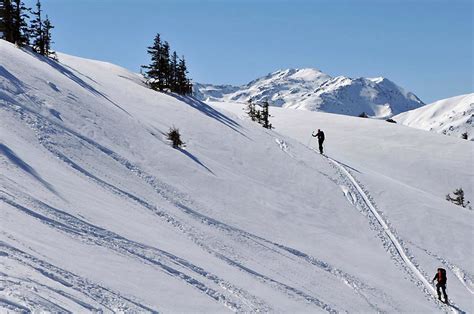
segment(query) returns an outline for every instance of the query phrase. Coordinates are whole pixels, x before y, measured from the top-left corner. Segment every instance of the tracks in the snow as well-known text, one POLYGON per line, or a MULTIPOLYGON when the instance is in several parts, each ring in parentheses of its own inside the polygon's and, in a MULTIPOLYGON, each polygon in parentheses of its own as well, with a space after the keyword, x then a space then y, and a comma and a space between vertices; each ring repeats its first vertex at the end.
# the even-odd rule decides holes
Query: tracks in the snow
MULTIPOLYGON (((259 252, 270 260, 277 255, 285 260, 288 265, 296 263, 303 267, 311 266, 317 271, 351 289, 375 311, 381 311, 372 300, 380 297, 387 298, 382 292, 366 284, 359 279, 327 263, 298 250, 263 238, 226 224, 203 214, 189 196, 181 194, 175 189, 153 176, 146 173, 136 165, 106 148, 83 136, 56 124, 26 109, 20 116, 35 130, 41 144, 55 156, 81 175, 94 182, 103 188, 121 197, 138 204, 151 211, 164 221, 184 233, 205 251, 256 280, 277 290, 293 299, 299 299, 320 309, 330 312, 338 311, 335 306, 324 301, 313 292, 293 284, 289 284, 285 277, 278 279, 248 265, 248 260, 243 260, 224 244, 209 237, 213 230, 218 231, 218 235, 242 247, 251 248, 255 252, 259 252), (142 197, 106 181, 104 177, 87 169, 58 149, 66 137, 82 144, 81 149, 90 149, 111 158, 126 171, 139 178, 153 189, 160 197, 179 209, 184 216, 180 218, 166 210, 158 208, 142 197)), ((162 270, 171 276, 184 281, 208 296, 234 310, 241 311, 270 311, 272 307, 255 296, 196 265, 184 259, 163 250, 132 241, 112 232, 93 225, 56 208, 25 195, 20 197, 28 202, 19 205, 10 198, 4 198, 10 205, 50 226, 81 240, 126 254, 162 270)))
MULTIPOLYGON (((446 307, 437 301, 436 292, 434 288, 428 281, 424 272, 416 261, 414 261, 414 256, 410 254, 407 248, 403 245, 403 241, 397 236, 395 231, 382 216, 377 209, 375 204, 369 197, 364 189, 344 165, 328 156, 324 156, 334 167, 338 169, 345 183, 349 185, 352 193, 351 197, 355 197, 357 201, 354 205, 360 209, 369 219, 372 228, 378 231, 379 237, 388 249, 392 256, 405 270, 411 277, 414 282, 435 302, 438 307, 446 307), (386 237, 391 241, 387 244, 386 237), (374 225, 375 221, 379 225, 374 225)), ((457 313, 463 311, 451 307, 452 311, 457 313)), ((349 192, 343 191, 346 195, 349 192)))
MULTIPOLYGON (((82 277, 64 269, 58 267, 26 252, 18 249, 4 242, 0 241, 0 251, 2 254, 2 258, 7 258, 15 261, 22 265, 63 286, 67 289, 73 290, 78 292, 96 304, 100 304, 103 309, 112 312, 120 311, 125 312, 146 312, 155 313, 156 311, 140 303, 82 277)), ((12 289, 11 294, 16 295, 15 290, 21 289, 18 287, 23 285, 23 291, 31 291, 26 295, 20 295, 19 297, 28 303, 28 307, 9 301, 3 300, 4 308, 8 309, 8 305, 12 307, 18 307, 28 312, 31 307, 33 311, 62 312, 67 312, 67 310, 52 302, 47 300, 38 295, 37 291, 41 289, 47 289, 58 296, 54 299, 61 298, 65 298, 77 304, 86 311, 99 312, 102 310, 95 305, 84 302, 61 290, 55 289, 35 281, 29 278, 12 278, 7 275, 2 273, 0 277, 0 281, 4 289, 12 289)))

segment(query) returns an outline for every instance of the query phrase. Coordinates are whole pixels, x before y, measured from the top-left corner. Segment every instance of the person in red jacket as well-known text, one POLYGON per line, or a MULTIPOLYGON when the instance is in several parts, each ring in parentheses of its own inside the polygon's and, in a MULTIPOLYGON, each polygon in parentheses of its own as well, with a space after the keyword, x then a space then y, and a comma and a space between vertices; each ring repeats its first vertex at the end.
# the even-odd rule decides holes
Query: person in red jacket
POLYGON ((446 285, 447 281, 446 270, 442 268, 438 268, 437 272, 432 280, 432 284, 436 279, 437 281, 436 287, 437 289, 438 298, 441 302, 441 291, 439 290, 442 290, 444 297, 444 302, 448 304, 449 303, 448 298, 446 291, 446 285))

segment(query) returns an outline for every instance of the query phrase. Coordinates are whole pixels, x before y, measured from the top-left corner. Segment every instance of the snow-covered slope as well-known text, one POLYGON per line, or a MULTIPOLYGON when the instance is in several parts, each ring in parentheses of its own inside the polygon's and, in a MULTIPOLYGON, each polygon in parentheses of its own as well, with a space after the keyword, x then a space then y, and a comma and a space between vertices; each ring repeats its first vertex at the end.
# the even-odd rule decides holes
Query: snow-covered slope
POLYGON ((195 84, 194 89, 194 96, 202 100, 215 101, 246 102, 250 99, 257 101, 268 100, 272 106, 333 113, 356 116, 364 112, 370 116, 381 118, 387 117, 425 105, 412 92, 407 92, 386 78, 360 78, 354 79, 342 76, 332 78, 316 69, 307 68, 305 69, 291 69, 277 71, 240 87, 226 85, 222 86, 207 84, 195 84))
POLYGON ((464 133, 468 133, 468 139, 474 140, 474 93, 462 95, 437 101, 433 103, 398 115, 394 117, 396 121, 405 125, 416 128, 459 137, 464 133))
MULTIPOLYGON (((18 49, 0 40, 0 310, 64 312, 68 311, 193 312, 253 311, 292 312, 354 311, 361 312, 428 312, 448 310, 433 297, 431 289, 424 284, 438 264, 446 266, 450 280, 450 295, 457 308, 472 311, 473 270, 472 235, 472 213, 446 202, 443 193, 453 185, 466 185, 472 175, 467 155, 469 142, 438 136, 428 145, 421 139, 437 135, 397 126, 399 132, 383 141, 375 138, 381 150, 397 148, 406 160, 391 165, 395 158, 380 158, 380 153, 361 151, 366 145, 351 149, 353 143, 365 142, 370 132, 381 135, 389 124, 366 124, 367 129, 356 129, 368 119, 340 120, 337 116, 318 113, 311 117, 323 117, 350 132, 338 149, 347 153, 331 160, 318 156, 289 131, 290 137, 264 129, 243 117, 240 105, 233 114, 193 99, 154 92, 142 85, 140 77, 112 64, 59 54, 58 63, 18 49), (164 135, 172 124, 180 129, 187 148, 179 150, 171 148, 164 135), (448 143, 445 153, 454 159, 440 161, 429 154, 430 146, 448 143), (383 214, 394 239, 370 212, 375 205, 383 214), (438 184, 432 180, 450 169, 450 179, 438 184), (397 145, 399 137, 416 141, 413 145, 397 145), (439 174, 424 173, 429 166, 440 166, 439 174), (412 174, 418 161, 424 167, 412 174), (409 156, 420 158, 409 164, 409 156), (438 233, 441 226, 450 232, 438 233), (408 169, 388 169, 408 165, 408 169), (368 159, 363 168, 359 162, 368 159)), ((301 111, 288 110, 290 120, 292 112, 301 112, 301 126, 316 122, 301 111)), ((470 197, 473 188, 466 188, 466 195, 470 197)))

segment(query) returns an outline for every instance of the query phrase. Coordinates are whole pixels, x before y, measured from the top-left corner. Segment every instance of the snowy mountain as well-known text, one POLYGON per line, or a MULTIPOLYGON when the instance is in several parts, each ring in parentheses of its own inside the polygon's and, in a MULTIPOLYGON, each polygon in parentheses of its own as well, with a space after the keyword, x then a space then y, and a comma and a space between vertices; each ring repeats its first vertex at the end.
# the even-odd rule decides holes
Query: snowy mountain
POLYGON ((474 254, 472 250, 473 212, 444 200, 447 193, 463 186, 467 200, 473 201, 471 153, 473 143, 380 121, 314 112, 274 108, 274 130, 266 130, 243 115, 242 104, 207 104, 192 98, 154 92, 143 85, 141 77, 113 64, 60 54, 58 63, 0 40, 0 312, 203 312, 207 313, 238 312, 411 312, 474 311, 474 254), (452 308, 438 302, 429 281, 439 265, 447 269, 452 308), (325 129, 327 157, 315 153, 307 144, 314 127, 325 129), (179 127, 186 149, 173 149, 164 136, 172 125, 179 127))
POLYGON ((364 112, 370 116, 381 118, 391 117, 396 114, 423 106, 423 102, 411 92, 407 92, 386 78, 360 78, 354 79, 342 76, 332 77, 316 69, 308 68, 304 69, 295 69, 281 70, 274 72, 240 87, 226 85, 222 86, 207 84, 194 84, 194 96, 205 101, 218 101, 247 102, 250 98, 257 101, 268 100, 272 106, 325 112, 356 116, 364 112))
POLYGON ((431 104, 398 115, 394 117, 396 121, 405 125, 416 128, 435 132, 453 136, 460 138, 463 133, 467 132, 469 140, 474 140, 474 93, 462 95, 437 101, 431 104))

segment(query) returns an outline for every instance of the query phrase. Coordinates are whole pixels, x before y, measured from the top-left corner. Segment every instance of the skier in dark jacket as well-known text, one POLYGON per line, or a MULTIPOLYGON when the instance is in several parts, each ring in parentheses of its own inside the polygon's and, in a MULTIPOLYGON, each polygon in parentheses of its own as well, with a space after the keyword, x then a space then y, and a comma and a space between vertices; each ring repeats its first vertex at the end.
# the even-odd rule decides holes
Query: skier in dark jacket
POLYGON ((444 301, 445 303, 449 303, 448 298, 446 291, 446 285, 447 281, 446 270, 442 268, 438 268, 437 272, 432 280, 432 284, 436 279, 437 281, 436 287, 437 289, 438 298, 441 302, 441 291, 439 290, 442 290, 444 297, 444 301))
POLYGON ((325 137, 324 132, 319 129, 318 130, 318 131, 315 135, 313 131, 312 135, 313 137, 317 137, 318 139, 319 148, 320 154, 323 154, 323 143, 325 139, 325 137))

